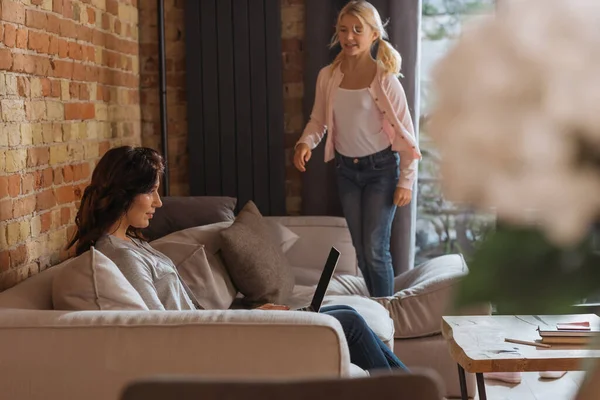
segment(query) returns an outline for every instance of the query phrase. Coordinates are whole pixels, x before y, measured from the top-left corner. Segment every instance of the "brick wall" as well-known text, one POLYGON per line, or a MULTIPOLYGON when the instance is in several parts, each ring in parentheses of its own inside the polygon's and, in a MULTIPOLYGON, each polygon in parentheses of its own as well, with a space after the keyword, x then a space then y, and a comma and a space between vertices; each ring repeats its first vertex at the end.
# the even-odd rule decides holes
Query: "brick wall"
MULTIPOLYGON (((72 233, 78 198, 87 183, 96 161, 109 148, 123 144, 141 144, 158 149, 161 145, 158 87, 158 45, 156 0, 1 0, 0 18, 0 291, 68 257, 63 247, 72 233)), ((185 90, 185 55, 184 0, 165 0, 169 150, 169 160, 172 195, 188 195, 187 124, 185 90)), ((291 164, 292 149, 303 128, 302 100, 303 94, 303 76, 304 0, 281 0, 285 124, 287 212, 296 215, 300 210, 300 175, 291 164)))
MULTIPOLYGON (((184 0, 165 0, 165 32, 167 68, 168 123, 169 133, 168 141, 171 188, 171 195, 188 195, 187 127, 185 89, 185 53, 184 0)), ((302 100, 303 96, 303 63, 302 44, 304 36, 304 0, 281 0, 283 76, 284 82, 284 97, 286 148, 286 192, 288 213, 295 214, 300 213, 301 197, 300 174, 291 164, 291 154, 293 146, 301 133, 303 128, 302 100)), ((155 1, 139 2, 140 10, 140 42, 142 133, 143 144, 155 148, 160 148, 160 119, 158 101, 158 37, 156 29, 157 13, 155 1)))
POLYGON ((123 144, 139 144, 141 135, 139 98, 138 19, 137 0, 2 0, 0 12, 0 291, 66 258, 64 247, 72 232, 78 199, 98 158, 111 147, 123 144))

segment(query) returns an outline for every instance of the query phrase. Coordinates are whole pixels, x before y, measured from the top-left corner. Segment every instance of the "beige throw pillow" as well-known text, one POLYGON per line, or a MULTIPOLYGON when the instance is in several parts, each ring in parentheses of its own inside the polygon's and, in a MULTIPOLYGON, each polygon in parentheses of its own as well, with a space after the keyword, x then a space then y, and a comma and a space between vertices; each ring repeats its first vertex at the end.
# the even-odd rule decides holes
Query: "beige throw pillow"
POLYGON ((131 285, 113 262, 93 247, 90 250, 75 258, 62 268, 53 279, 52 294, 54 310, 147 310, 148 308, 138 293, 131 285))
POLYGON ((242 209, 231 226, 221 231, 222 245, 222 253, 225 265, 233 282, 240 292, 245 296, 244 301, 250 305, 261 304, 269 302, 282 303, 292 292, 294 284, 294 277, 290 266, 279 243, 273 238, 272 229, 266 222, 255 204, 251 200, 242 209))
MULTIPOLYGON (((204 245, 174 241, 167 241, 168 236, 164 239, 152 243, 153 247, 171 259, 175 265, 181 277, 191 290, 199 304, 205 309, 228 309, 235 298, 237 291, 228 274, 218 251, 214 253, 207 250, 204 245)), ((170 234, 170 240, 176 239, 175 234, 170 234)))

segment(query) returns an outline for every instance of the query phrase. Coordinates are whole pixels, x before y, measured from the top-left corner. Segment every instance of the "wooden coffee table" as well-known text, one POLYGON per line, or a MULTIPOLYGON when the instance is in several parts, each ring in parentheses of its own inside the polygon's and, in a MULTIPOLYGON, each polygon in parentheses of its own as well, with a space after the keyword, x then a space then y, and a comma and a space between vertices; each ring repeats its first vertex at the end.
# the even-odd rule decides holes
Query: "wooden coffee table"
POLYGON ((589 346, 575 345, 554 345, 550 348, 537 347, 504 342, 506 338, 530 341, 540 341, 537 327, 547 325, 555 328, 557 322, 589 321, 593 329, 600 329, 600 318, 594 314, 534 316, 529 315, 519 316, 500 315, 488 316, 443 316, 442 333, 448 344, 451 355, 458 365, 462 400, 468 399, 465 372, 475 373, 480 400, 486 400, 486 394, 483 373, 490 372, 566 371, 584 370, 589 362, 596 362, 600 357, 600 347, 593 345, 589 346))

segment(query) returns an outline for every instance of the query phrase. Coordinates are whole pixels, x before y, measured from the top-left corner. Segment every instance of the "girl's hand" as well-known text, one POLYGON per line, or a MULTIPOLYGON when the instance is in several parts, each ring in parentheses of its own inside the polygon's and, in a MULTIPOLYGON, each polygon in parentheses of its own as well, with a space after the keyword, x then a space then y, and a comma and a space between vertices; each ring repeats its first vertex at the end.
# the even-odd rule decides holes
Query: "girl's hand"
POLYGON ((298 170, 302 172, 306 172, 305 163, 311 159, 312 152, 307 144, 303 143, 298 144, 295 150, 293 163, 298 170))
POLYGON ((409 204, 412 198, 412 190, 401 187, 397 187, 395 190, 394 195, 394 203, 397 207, 401 207, 406 205, 409 204))
POLYGON ((271 303, 267 303, 259 307, 257 307, 257 309, 264 310, 289 310, 289 307, 284 305, 279 305, 271 303))

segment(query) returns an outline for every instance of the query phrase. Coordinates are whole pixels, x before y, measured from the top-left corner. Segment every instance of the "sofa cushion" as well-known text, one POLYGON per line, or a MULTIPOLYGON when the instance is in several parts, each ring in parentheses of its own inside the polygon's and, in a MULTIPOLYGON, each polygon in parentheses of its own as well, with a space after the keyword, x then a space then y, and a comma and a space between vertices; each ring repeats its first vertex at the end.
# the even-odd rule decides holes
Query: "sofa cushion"
POLYGON ((247 304, 252 305, 271 302, 280 303, 290 295, 294 285, 294 277, 289 264, 280 246, 274 238, 269 226, 254 203, 250 201, 242 209, 231 226, 221 231, 222 247, 222 253, 225 264, 234 284, 244 296, 244 300, 247 304))
MULTIPOLYGON (((394 328, 394 324, 390 317, 389 313, 382 305, 367 297, 356 295, 331 295, 329 289, 323 301, 323 306, 332 305, 346 305, 355 309, 364 319, 377 336, 393 350, 394 328)), ((295 285, 292 295, 283 303, 296 310, 309 304, 313 296, 315 290, 315 286, 305 286, 295 285)))
POLYGON ((349 296, 345 295, 341 296, 335 295, 333 296, 326 296, 323 302, 323 306, 338 305, 344 305, 352 307, 362 316, 373 331, 389 348, 393 350, 394 340, 394 322, 390 317, 389 312, 381 305, 369 298, 360 296, 349 296))
POLYGON ((233 221, 234 217, 234 211, 237 200, 231 197, 207 196, 194 197, 188 196, 186 197, 162 197, 162 207, 156 209, 154 216, 149 227, 143 230, 144 236, 150 241, 163 237, 171 233, 192 227, 205 225, 227 221, 233 221))
POLYGON ((458 254, 452 254, 431 259, 395 278, 395 294, 390 297, 375 298, 375 300, 384 306, 389 312, 394 321, 396 338, 414 338, 437 334, 441 332, 441 318, 449 309, 452 293, 458 283, 468 272, 467 266, 462 256, 458 254))
POLYGON ((148 310, 148 308, 138 293, 127 280, 115 264, 107 257, 93 247, 90 250, 73 259, 59 271, 52 281, 52 296, 54 309, 61 310, 148 310))
POLYGON ((235 298, 237 291, 230 278, 222 261, 219 251, 209 251, 203 244, 187 243, 177 240, 177 233, 169 235, 165 238, 151 243, 152 247, 169 257, 175 265, 181 277, 191 290, 199 304, 205 309, 228 309, 235 298))

